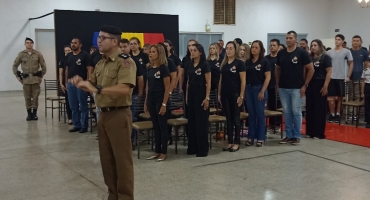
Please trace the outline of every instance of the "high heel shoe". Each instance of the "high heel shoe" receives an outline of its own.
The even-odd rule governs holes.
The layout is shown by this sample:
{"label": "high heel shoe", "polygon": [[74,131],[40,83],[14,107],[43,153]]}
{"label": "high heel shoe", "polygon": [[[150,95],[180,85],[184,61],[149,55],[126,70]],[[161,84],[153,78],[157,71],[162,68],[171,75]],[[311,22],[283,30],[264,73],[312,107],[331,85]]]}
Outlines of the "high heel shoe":
{"label": "high heel shoe", "polygon": [[254,143],[253,141],[246,141],[245,145],[247,146],[251,146],[255,144]]}
{"label": "high heel shoe", "polygon": [[263,143],[264,142],[257,142],[256,145],[256,147],[262,147]]}
{"label": "high heel shoe", "polygon": [[223,151],[230,151],[231,150],[233,146],[232,146],[228,148],[223,148]]}
{"label": "high heel shoe", "polygon": [[161,162],[166,160],[167,156],[163,158],[159,158],[158,157],[157,162]]}
{"label": "high heel shoe", "polygon": [[154,155],[156,156],[151,156],[146,159],[148,160],[154,160],[160,157],[158,156],[160,155]]}
{"label": "high heel shoe", "polygon": [[241,148],[239,147],[236,149],[231,148],[229,151],[230,152],[236,152]]}

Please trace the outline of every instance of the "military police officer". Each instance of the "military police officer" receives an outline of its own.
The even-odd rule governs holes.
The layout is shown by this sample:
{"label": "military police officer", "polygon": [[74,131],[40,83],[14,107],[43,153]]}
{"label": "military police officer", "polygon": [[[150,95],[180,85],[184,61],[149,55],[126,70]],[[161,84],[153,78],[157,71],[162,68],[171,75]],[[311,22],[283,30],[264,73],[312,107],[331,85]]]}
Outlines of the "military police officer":
{"label": "military police officer", "polygon": [[[45,61],[41,53],[33,49],[33,45],[34,43],[32,39],[26,37],[25,42],[26,49],[18,54],[14,62],[13,67],[13,72],[19,82],[21,82],[23,86],[26,107],[28,115],[26,119],[27,121],[34,120],[38,120],[37,114],[38,104],[38,99],[40,92],[40,85],[42,81],[42,77],[46,74],[46,66]],[[18,68],[21,63],[22,72],[18,71]]]}
{"label": "military police officer", "polygon": [[71,79],[71,83],[84,90],[92,93],[96,93],[96,104],[101,110],[98,121],[98,130],[100,157],[105,182],[108,187],[109,195],[108,200],[130,200],[134,199],[133,194],[134,181],[133,168],[133,163],[131,153],[131,146],[132,114],[129,106],[132,104],[132,89],[135,85],[136,81],[136,65],[132,58],[121,53],[119,46],[121,32],[118,28],[110,26],[102,26],[98,38],[99,50],[104,54],[102,59],[98,62],[92,75],[89,81],[83,81],[82,77],[76,76]]}

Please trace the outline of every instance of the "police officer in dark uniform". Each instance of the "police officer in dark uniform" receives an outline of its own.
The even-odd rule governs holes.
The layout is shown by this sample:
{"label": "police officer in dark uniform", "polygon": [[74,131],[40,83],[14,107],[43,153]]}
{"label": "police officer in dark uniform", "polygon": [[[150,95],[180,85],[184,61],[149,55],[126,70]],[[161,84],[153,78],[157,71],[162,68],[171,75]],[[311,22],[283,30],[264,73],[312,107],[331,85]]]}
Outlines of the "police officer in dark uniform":
{"label": "police officer in dark uniform", "polygon": [[188,107],[188,147],[187,154],[190,155],[196,154],[197,157],[206,157],[208,154],[208,129],[209,107],[209,98],[211,87],[211,70],[205,56],[205,54],[203,46],[199,44],[195,44],[190,47],[190,49],[192,60],[193,61],[189,62],[187,73],[188,78],[187,95],[186,99]]}
{"label": "police officer in dark uniform", "polygon": [[[13,67],[13,72],[16,77],[18,81],[22,83],[26,105],[28,115],[26,119],[27,121],[34,120],[38,120],[37,114],[38,104],[38,99],[40,92],[40,85],[42,81],[42,77],[46,74],[46,66],[45,61],[41,53],[33,49],[33,45],[34,43],[32,39],[26,37],[25,42],[26,49],[18,54],[14,62]],[[18,71],[18,68],[21,63],[22,72]]]}
{"label": "police officer in dark uniform", "polygon": [[131,146],[132,114],[130,109],[132,90],[136,82],[136,66],[134,61],[126,55],[122,54],[119,48],[119,44],[121,32],[118,28],[110,26],[101,26],[98,40],[99,50],[104,54],[102,59],[98,62],[92,75],[89,81],[83,81],[82,77],[76,76],[71,79],[72,83],[83,90],[97,94],[96,99],[96,103],[102,112],[99,115],[98,124],[99,146],[101,163],[105,182],[108,187],[109,195],[108,200],[133,200],[134,184],[133,163],[131,153]]}

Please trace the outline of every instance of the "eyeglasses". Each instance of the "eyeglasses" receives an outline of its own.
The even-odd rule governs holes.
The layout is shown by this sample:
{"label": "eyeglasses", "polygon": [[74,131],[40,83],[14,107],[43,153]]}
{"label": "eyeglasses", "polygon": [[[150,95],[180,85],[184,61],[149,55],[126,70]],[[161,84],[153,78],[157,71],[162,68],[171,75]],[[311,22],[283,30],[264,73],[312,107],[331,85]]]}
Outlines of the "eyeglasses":
{"label": "eyeglasses", "polygon": [[115,38],[103,36],[98,36],[98,40],[104,41],[106,39],[113,39]]}

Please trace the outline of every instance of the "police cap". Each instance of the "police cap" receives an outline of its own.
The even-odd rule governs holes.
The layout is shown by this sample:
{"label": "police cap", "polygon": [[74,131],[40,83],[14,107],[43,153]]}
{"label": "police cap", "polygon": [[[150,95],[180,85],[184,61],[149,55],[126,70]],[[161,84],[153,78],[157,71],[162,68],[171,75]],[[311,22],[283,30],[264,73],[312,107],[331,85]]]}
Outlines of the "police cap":
{"label": "police cap", "polygon": [[104,25],[100,27],[100,31],[108,33],[114,35],[121,35],[122,33],[122,31],[117,27]]}
{"label": "police cap", "polygon": [[27,41],[31,41],[33,43],[35,42],[30,38],[26,37],[25,42]]}

